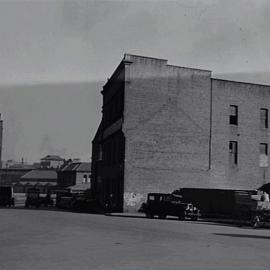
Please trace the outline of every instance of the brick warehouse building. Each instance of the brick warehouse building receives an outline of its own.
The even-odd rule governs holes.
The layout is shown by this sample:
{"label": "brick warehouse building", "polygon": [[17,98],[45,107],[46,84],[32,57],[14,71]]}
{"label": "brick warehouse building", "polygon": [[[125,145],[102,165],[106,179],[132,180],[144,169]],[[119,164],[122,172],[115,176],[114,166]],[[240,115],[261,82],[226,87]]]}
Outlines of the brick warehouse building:
{"label": "brick warehouse building", "polygon": [[169,192],[184,187],[240,189],[253,189],[258,188],[269,181],[268,156],[269,134],[268,114],[270,106],[270,86],[211,78],[212,71],[168,65],[166,60],[126,54],[123,59],[111,77],[104,86],[102,91],[103,99],[102,120],[92,143],[92,187],[104,205],[109,202],[115,211],[133,211],[137,210],[149,192]]}

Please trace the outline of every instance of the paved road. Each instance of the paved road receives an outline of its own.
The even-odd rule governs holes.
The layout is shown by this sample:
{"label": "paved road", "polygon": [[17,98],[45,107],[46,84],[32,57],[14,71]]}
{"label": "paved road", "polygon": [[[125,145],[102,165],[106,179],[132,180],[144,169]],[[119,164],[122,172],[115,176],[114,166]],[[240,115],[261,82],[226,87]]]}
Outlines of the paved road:
{"label": "paved road", "polygon": [[153,220],[142,218],[135,218],[95,215],[42,210],[6,209],[0,209],[0,270],[33,269],[49,269],[53,270],[62,269],[81,269],[111,269],[128,270],[151,269],[155,270],[202,269],[270,269],[269,245],[270,241],[270,230],[266,229],[236,228],[236,227],[216,224],[173,220]]}

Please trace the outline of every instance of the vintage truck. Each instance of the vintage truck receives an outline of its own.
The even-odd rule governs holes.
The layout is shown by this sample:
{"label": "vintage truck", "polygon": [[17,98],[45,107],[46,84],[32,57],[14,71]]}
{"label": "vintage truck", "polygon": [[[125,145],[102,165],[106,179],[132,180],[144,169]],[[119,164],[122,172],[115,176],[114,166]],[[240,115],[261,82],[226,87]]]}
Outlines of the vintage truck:
{"label": "vintage truck", "polygon": [[251,225],[255,228],[263,225],[270,221],[270,209],[269,196],[265,201],[262,196],[264,191],[254,190],[244,190],[222,189],[183,188],[174,191],[173,194],[179,195],[183,197],[183,202],[189,202],[199,206],[201,215],[202,218],[221,219],[227,219],[239,225]]}
{"label": "vintage truck", "polygon": [[158,216],[160,218],[165,218],[168,216],[175,216],[182,220],[188,219],[193,220],[197,220],[200,215],[199,209],[191,203],[186,203],[182,202],[182,197],[177,195],[164,193],[149,193],[147,196],[147,202],[142,204],[141,209],[140,207],[139,212],[145,213],[146,217],[150,218],[154,218],[154,216]]}
{"label": "vintage truck", "polygon": [[268,195],[267,194],[268,199],[266,201],[264,197],[265,193],[261,192],[253,191],[253,193],[243,192],[239,192],[235,193],[235,200],[234,217],[236,221],[238,221],[239,225],[243,224],[248,223],[255,228],[261,227],[265,225],[266,223],[270,223],[270,204]]}
{"label": "vintage truck", "polygon": [[15,200],[13,196],[13,191],[11,186],[0,186],[0,206],[6,206],[10,207],[15,205]]}
{"label": "vintage truck", "polygon": [[77,212],[98,213],[99,213],[103,212],[96,198],[94,198],[92,193],[90,189],[86,190],[82,193],[72,193],[68,191],[65,191],[57,192],[56,201],[56,207],[62,209],[64,209]]}

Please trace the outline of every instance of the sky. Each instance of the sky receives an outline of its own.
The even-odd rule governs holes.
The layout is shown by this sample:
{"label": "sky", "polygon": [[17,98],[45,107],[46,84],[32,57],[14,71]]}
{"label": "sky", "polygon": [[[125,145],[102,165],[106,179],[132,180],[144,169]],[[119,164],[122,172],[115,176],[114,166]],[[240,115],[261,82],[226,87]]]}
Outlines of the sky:
{"label": "sky", "polygon": [[3,159],[25,160],[29,162],[37,161],[46,154],[57,154],[67,158],[79,158],[90,162],[91,154],[91,143],[101,118],[101,89],[123,57],[125,53],[129,53],[167,59],[169,64],[213,70],[213,77],[267,84],[270,84],[270,2],[266,0],[223,0],[129,1],[34,0],[0,0],[0,110],[4,124]]}

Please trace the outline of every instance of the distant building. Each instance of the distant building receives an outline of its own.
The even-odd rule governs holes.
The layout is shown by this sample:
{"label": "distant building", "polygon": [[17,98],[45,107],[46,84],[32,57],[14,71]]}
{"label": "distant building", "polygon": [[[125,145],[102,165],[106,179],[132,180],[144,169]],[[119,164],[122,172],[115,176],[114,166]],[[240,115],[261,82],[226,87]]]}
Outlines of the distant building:
{"label": "distant building", "polygon": [[18,166],[12,165],[12,166],[5,168],[0,169],[0,185],[12,185],[20,182],[22,176],[31,171],[35,168],[34,167],[30,165],[24,165]]}
{"label": "distant building", "polygon": [[76,192],[83,191],[90,188],[91,186],[90,180],[91,174],[91,163],[85,162],[72,162],[70,163],[65,165],[57,172],[58,176],[58,181],[57,179],[58,186],[63,187],[67,187],[72,191]]}
{"label": "distant building", "polygon": [[121,62],[103,88],[102,120],[93,141],[92,154],[92,187],[104,206],[109,199],[114,211],[136,211],[145,199],[148,192],[171,192],[182,187],[240,189],[254,189],[270,182],[269,159],[269,151],[270,135],[269,130],[270,86],[217,79],[212,78],[211,71],[168,65],[167,60],[126,54]]}
{"label": "distant building", "polygon": [[54,155],[48,155],[40,159],[40,162],[41,168],[60,168],[64,163],[65,159],[61,158],[60,156]]}
{"label": "distant building", "polygon": [[39,188],[39,189],[41,193],[47,193],[51,187],[56,186],[57,184],[57,173],[55,170],[43,169],[36,169],[27,173],[20,178],[20,182],[15,185],[14,189],[18,190],[21,189],[21,192],[27,192],[28,187],[29,188],[34,188],[32,187]]}

